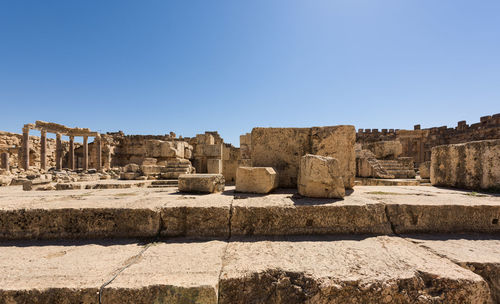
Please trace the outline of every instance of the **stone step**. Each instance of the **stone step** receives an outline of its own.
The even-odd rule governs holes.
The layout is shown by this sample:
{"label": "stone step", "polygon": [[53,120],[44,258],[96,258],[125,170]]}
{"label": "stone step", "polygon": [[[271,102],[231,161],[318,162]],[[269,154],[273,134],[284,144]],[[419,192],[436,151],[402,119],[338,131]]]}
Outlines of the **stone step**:
{"label": "stone step", "polygon": [[43,239],[84,239],[174,237],[178,236],[197,237],[213,237],[279,235],[387,234],[400,233],[462,233],[467,232],[490,233],[500,233],[500,197],[496,195],[431,187],[409,186],[402,187],[390,186],[357,186],[343,199],[313,199],[300,196],[293,190],[280,189],[269,195],[256,195],[233,192],[234,187],[227,187],[225,192],[205,195],[184,193],[179,193],[176,188],[87,189],[59,191],[22,191],[22,186],[0,188],[0,240]]}
{"label": "stone step", "polygon": [[107,303],[222,303],[466,303],[498,303],[500,271],[499,238],[494,236],[484,239],[461,235],[444,238],[427,238],[383,236],[316,237],[232,238],[228,240],[201,240],[179,239],[141,243],[133,240],[92,242],[72,241],[19,241],[0,244],[0,303]]}
{"label": "stone step", "polygon": [[152,181],[151,185],[154,186],[174,186],[178,185],[178,180],[172,179],[168,180],[158,180]]}

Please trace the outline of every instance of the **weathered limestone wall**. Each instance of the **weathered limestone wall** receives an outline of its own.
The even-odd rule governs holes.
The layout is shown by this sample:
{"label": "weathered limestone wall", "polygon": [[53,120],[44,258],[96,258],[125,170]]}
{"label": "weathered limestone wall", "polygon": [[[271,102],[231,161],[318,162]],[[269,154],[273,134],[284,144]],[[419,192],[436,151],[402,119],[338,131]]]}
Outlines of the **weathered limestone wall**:
{"label": "weathered limestone wall", "polygon": [[432,152],[430,174],[431,184],[435,186],[445,186],[469,189],[500,189],[500,140],[485,140],[459,144],[439,146],[432,148]]}
{"label": "weathered limestone wall", "polygon": [[[109,133],[103,136],[104,145],[102,145],[103,163],[110,163],[110,167],[119,166],[124,166],[132,163],[140,165],[147,158],[154,158],[160,161],[164,161],[175,158],[186,159],[191,159],[193,147],[185,140],[181,138],[176,138],[175,134],[163,135],[125,135],[121,132],[116,133]],[[96,155],[95,145],[90,144],[89,149],[91,164],[95,163]]]}
{"label": "weathered limestone wall", "polygon": [[424,129],[420,129],[420,125],[416,125],[413,130],[383,129],[380,131],[377,129],[359,129],[356,135],[356,141],[362,144],[381,141],[399,140],[402,145],[402,156],[407,157],[413,157],[414,161],[418,164],[425,161],[430,161],[431,157],[431,148],[440,145],[456,144],[473,141],[492,139],[500,139],[500,113],[494,115],[481,117],[480,122],[469,125],[464,121],[458,122],[456,128],[449,128],[446,126],[436,127]]}
{"label": "weathered limestone wall", "polygon": [[253,128],[251,135],[251,154],[252,166],[257,167],[272,167],[276,169],[279,175],[279,186],[283,188],[293,188],[297,186],[297,181],[300,158],[306,154],[313,154],[333,157],[339,160],[340,171],[343,173],[344,183],[347,189],[354,187],[355,167],[355,155],[354,151],[355,137],[355,131],[354,126],[333,126],[331,127],[295,128]]}

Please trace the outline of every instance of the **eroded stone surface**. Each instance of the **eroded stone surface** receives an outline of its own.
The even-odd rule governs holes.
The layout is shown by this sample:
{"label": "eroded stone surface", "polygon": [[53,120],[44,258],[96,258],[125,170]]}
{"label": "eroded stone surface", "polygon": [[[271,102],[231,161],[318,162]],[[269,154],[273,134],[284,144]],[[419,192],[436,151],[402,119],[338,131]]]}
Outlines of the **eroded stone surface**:
{"label": "eroded stone surface", "polygon": [[183,174],[179,176],[178,187],[180,192],[195,193],[211,193],[224,191],[225,180],[222,174]]}
{"label": "eroded stone surface", "polygon": [[236,180],[236,191],[239,192],[257,193],[264,194],[268,193],[277,188],[279,179],[277,172],[273,168],[269,167],[240,167],[237,169]]}
{"label": "eroded stone surface", "polygon": [[219,274],[222,266],[222,259],[227,243],[220,241],[197,242],[186,240],[176,240],[175,242],[161,243],[154,243],[144,252],[138,261],[125,270],[109,285],[105,288],[102,297],[104,303],[188,303],[213,304],[217,303]]}
{"label": "eroded stone surface", "polygon": [[488,282],[494,303],[500,303],[500,236],[496,235],[482,235],[477,234],[473,235],[408,235],[407,239],[438,255],[446,258],[461,266],[474,272],[479,275]]}
{"label": "eroded stone surface", "polygon": [[297,186],[299,194],[309,197],[324,198],[343,198],[345,195],[345,189],[342,174],[338,160],[334,158],[308,154],[306,154],[301,158]]}
{"label": "eroded stone surface", "polygon": [[337,238],[295,238],[264,240],[235,240],[229,244],[225,257],[220,284],[220,303],[420,303],[487,303],[490,297],[488,284],[479,276],[400,238],[382,237],[341,239]]}
{"label": "eroded stone surface", "polygon": [[322,234],[358,234],[362,233],[391,234],[391,229],[385,213],[385,207],[374,200],[361,198],[354,195],[346,196],[344,200],[334,199],[318,199],[303,197],[293,192],[278,191],[270,195],[265,196],[251,195],[236,195],[234,200],[231,224],[232,235],[299,235]]}
{"label": "eroded stone surface", "polygon": [[135,243],[98,242],[93,244],[78,242],[18,242],[3,243],[0,246],[0,303],[41,303],[45,304],[60,303],[81,303],[85,304],[98,303],[98,294],[100,286],[110,279],[123,267],[127,264],[127,260],[141,251],[142,247]]}
{"label": "eroded stone surface", "polygon": [[448,145],[439,146],[432,148],[430,172],[430,177],[432,185],[453,187],[469,189],[500,189],[500,139],[495,140],[489,140],[470,142],[462,144]]}

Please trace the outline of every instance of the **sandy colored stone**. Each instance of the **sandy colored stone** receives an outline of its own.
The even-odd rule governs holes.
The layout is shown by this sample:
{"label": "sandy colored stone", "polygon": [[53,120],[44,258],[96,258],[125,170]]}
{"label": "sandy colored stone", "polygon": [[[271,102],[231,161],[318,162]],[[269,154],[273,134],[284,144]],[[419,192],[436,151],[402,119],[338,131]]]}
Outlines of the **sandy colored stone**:
{"label": "sandy colored stone", "polygon": [[298,237],[268,240],[256,239],[252,240],[236,239],[230,242],[226,252],[221,275],[219,303],[389,303],[487,303],[490,297],[488,285],[481,277],[451,262],[398,237],[383,236],[366,238]]}
{"label": "sandy colored stone", "polygon": [[207,173],[214,174],[222,174],[223,164],[221,159],[207,159]]}
{"label": "sandy colored stone", "polygon": [[264,194],[268,193],[277,188],[279,180],[278,175],[274,169],[270,167],[240,167],[237,169],[236,182],[236,186],[235,191],[240,192],[257,193]]}
{"label": "sandy colored stone", "polygon": [[429,179],[430,177],[430,161],[428,161],[420,163],[419,167],[420,177],[423,179]]}
{"label": "sandy colored stone", "polygon": [[172,237],[184,236],[191,237],[229,237],[230,233],[230,209],[232,201],[232,196],[217,193],[205,195],[196,195],[174,193],[170,195],[171,199],[167,200],[161,208],[161,236]]}
{"label": "sandy colored stone", "polygon": [[183,174],[179,176],[178,188],[180,192],[206,193],[220,192],[224,190],[225,182],[224,178],[222,174]]}
{"label": "sandy colored stone", "polygon": [[104,303],[187,303],[214,304],[218,302],[218,281],[222,263],[223,254],[227,244],[221,241],[195,242],[188,240],[177,240],[169,243],[155,243],[144,252],[139,260],[124,271],[109,285],[104,289],[102,297]]}
{"label": "sandy colored stone", "polygon": [[342,173],[339,168],[340,168],[338,160],[334,158],[308,154],[307,154],[301,158],[297,185],[299,194],[309,197],[324,198],[343,198],[345,195],[345,190]]}
{"label": "sandy colored stone", "polygon": [[295,188],[297,185],[297,180],[300,158],[304,155],[310,152],[310,128],[253,128],[251,135],[252,148],[251,152],[252,166],[259,167],[272,167],[277,171],[279,178],[279,187],[286,188]]}
{"label": "sandy colored stone", "polygon": [[430,177],[432,185],[437,186],[444,186],[471,189],[489,189],[496,190],[500,189],[500,139],[496,140],[490,140],[478,141],[461,144],[439,146],[432,148],[430,172]]}
{"label": "sandy colored stone", "polygon": [[131,163],[133,164],[128,164],[123,168],[124,172],[139,172],[140,170],[140,166],[136,164]]}
{"label": "sandy colored stone", "polygon": [[492,295],[493,303],[500,303],[500,236],[484,234],[482,235],[475,234],[471,235],[408,235],[407,239],[440,256],[445,257],[455,263],[478,274],[488,283]]}
{"label": "sandy colored stone", "polygon": [[369,143],[363,145],[363,149],[369,149],[374,154],[377,159],[395,159],[399,157],[402,153],[402,144],[398,139],[393,141],[381,141]]}
{"label": "sandy colored stone", "polygon": [[363,196],[367,194],[371,198],[386,205],[387,215],[395,233],[464,233],[468,232],[495,233],[500,232],[500,225],[497,221],[500,217],[500,197],[491,194],[466,191],[441,189],[433,187],[355,187],[361,192],[357,194]]}
{"label": "sandy colored stone", "polygon": [[92,243],[51,241],[53,242],[17,242],[2,243],[0,250],[0,297],[0,303],[23,303],[58,304],[75,303],[90,304],[99,303],[98,294],[100,286],[110,279],[122,268],[127,264],[127,260],[141,252],[142,247],[137,244],[121,242],[98,242]]}
{"label": "sandy colored stone", "polygon": [[332,157],[338,159],[339,168],[343,178],[344,186],[348,189],[352,189],[354,185],[356,166],[356,157],[354,147],[356,139],[356,134],[355,127],[351,125],[338,125],[340,126],[317,127],[311,128],[311,139],[312,145],[311,150],[311,154]]}
{"label": "sandy colored stone", "polygon": [[231,232],[233,236],[268,235],[291,235],[356,234],[392,234],[391,228],[385,213],[385,206],[372,199],[359,197],[355,195],[346,196],[344,200],[334,199],[319,199],[303,197],[294,192],[290,192],[277,190],[272,194],[265,196],[246,194],[236,194],[232,205],[233,209],[231,221]]}

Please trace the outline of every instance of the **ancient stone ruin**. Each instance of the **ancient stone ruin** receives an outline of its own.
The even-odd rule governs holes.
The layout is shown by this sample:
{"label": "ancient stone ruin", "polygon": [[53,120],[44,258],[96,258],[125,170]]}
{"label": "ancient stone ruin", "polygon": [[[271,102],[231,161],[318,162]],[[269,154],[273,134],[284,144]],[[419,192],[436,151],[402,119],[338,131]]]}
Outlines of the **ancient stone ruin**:
{"label": "ancient stone ruin", "polygon": [[357,129],[350,125],[297,128],[275,128],[257,127],[240,136],[239,148],[229,144],[214,130],[191,137],[178,136],[172,132],[162,135],[127,135],[120,131],[104,133],[42,121],[23,125],[22,135],[0,131],[0,303],[448,303],[500,303],[500,114],[480,118],[480,123],[468,125],[463,120],[454,128],[443,127],[422,129],[417,124],[413,130],[375,129]]}

